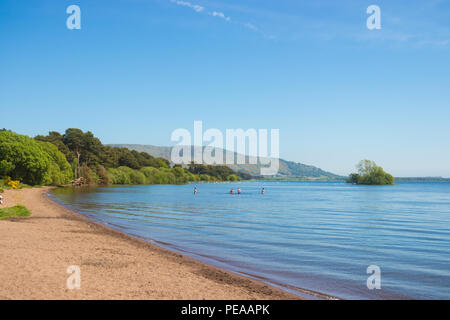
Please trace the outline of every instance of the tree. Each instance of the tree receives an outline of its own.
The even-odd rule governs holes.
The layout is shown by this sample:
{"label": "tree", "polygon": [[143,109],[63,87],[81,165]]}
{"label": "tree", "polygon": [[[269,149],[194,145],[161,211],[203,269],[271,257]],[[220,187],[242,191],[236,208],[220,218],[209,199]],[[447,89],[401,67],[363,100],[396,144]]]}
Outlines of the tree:
{"label": "tree", "polygon": [[38,141],[38,142],[44,150],[50,157],[50,162],[49,167],[46,174],[45,173],[43,184],[46,185],[63,185],[69,183],[73,179],[73,175],[70,164],[68,162],[65,156],[60,152],[56,146],[49,142]]}
{"label": "tree", "polygon": [[63,137],[63,142],[69,149],[71,151],[75,154],[79,165],[80,162],[81,154],[83,149],[84,143],[84,136],[83,132],[79,129],[70,128],[72,129],[67,129]]}
{"label": "tree", "polygon": [[94,179],[92,175],[91,169],[85,164],[87,163],[83,163],[80,169],[80,176],[83,177],[84,181],[84,183],[88,185],[92,185],[95,183]]}
{"label": "tree", "polygon": [[1,160],[0,163],[0,177],[5,177],[9,175],[9,173],[15,169],[15,165],[12,163],[6,160]]}
{"label": "tree", "polygon": [[118,150],[119,154],[119,165],[121,166],[125,166],[129,167],[133,169],[140,169],[141,167],[138,161],[134,155],[130,150],[124,148]]}
{"label": "tree", "polygon": [[[188,170],[180,166],[172,169],[168,160],[161,158],[156,158],[147,153],[121,148],[105,146],[89,131],[85,132],[76,128],[69,128],[62,134],[52,131],[46,136],[36,136],[35,140],[52,144],[65,155],[66,159],[71,163],[72,169],[76,178],[83,177],[91,183],[106,184],[110,182],[114,184],[165,184],[184,183],[198,181],[225,181],[229,179],[251,179],[251,175],[241,172],[236,173],[229,166],[192,165]],[[1,168],[4,172],[9,167],[5,162]]]}
{"label": "tree", "polygon": [[353,183],[367,185],[390,185],[394,184],[395,180],[394,180],[393,176],[386,172],[373,161],[367,160],[363,160],[358,163],[356,167],[358,170],[358,174],[355,173],[351,174],[347,180],[348,183]]}
{"label": "tree", "polygon": [[111,182],[110,181],[109,175],[107,171],[102,165],[98,164],[96,169],[96,173],[98,177],[98,179],[97,183],[100,185],[107,185]]}
{"label": "tree", "polygon": [[356,168],[358,169],[359,175],[363,176],[366,175],[371,174],[375,169],[376,171],[377,166],[375,162],[370,160],[362,160],[357,164]]}
{"label": "tree", "polygon": [[359,179],[360,175],[356,173],[352,173],[347,180],[347,183],[350,183],[357,184]]}
{"label": "tree", "polygon": [[39,135],[35,137],[36,140],[45,142],[49,142],[56,146],[60,152],[64,154],[66,158],[69,163],[72,162],[75,157],[74,155],[68,147],[64,144],[63,140],[63,136],[59,133],[54,131],[50,131],[48,135],[49,136],[45,136]]}
{"label": "tree", "polygon": [[188,176],[185,174],[185,170],[182,167],[178,166],[177,166],[173,168],[172,171],[176,178],[177,183],[182,184],[187,183],[189,179],[188,180]]}
{"label": "tree", "polygon": [[10,131],[0,131],[0,167],[4,174],[6,173],[15,180],[19,180],[27,184],[34,185],[48,184],[49,185],[66,183],[70,182],[70,167],[64,155],[54,146],[48,143],[38,141],[23,135],[20,135]]}
{"label": "tree", "polygon": [[79,168],[81,163],[85,163],[88,165],[94,165],[98,163],[99,159],[98,154],[102,153],[103,147],[99,139],[98,139],[88,130],[85,134],[82,130],[74,128],[68,128],[62,137],[62,141],[67,147],[74,155],[77,160],[78,165],[76,175],[79,176]]}

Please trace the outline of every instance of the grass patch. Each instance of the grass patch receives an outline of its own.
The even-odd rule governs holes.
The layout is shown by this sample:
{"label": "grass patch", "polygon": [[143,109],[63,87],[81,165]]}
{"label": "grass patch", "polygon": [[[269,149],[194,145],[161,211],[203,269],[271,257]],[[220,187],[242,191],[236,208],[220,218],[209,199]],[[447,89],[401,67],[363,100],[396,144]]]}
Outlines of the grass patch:
{"label": "grass patch", "polygon": [[0,220],[5,219],[19,217],[25,217],[30,215],[31,213],[25,206],[21,205],[17,205],[17,206],[0,209]]}

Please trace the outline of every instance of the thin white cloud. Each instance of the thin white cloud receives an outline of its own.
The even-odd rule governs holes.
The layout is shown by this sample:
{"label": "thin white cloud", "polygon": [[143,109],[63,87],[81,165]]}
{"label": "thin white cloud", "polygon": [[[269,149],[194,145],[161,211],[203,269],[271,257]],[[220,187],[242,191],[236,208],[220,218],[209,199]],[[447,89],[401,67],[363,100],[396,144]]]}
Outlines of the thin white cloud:
{"label": "thin white cloud", "polygon": [[168,0],[171,2],[177,5],[187,7],[192,9],[198,13],[205,13],[213,17],[219,18],[224,20],[227,22],[234,23],[246,28],[252,31],[260,33],[266,38],[270,39],[274,39],[274,37],[269,36],[263,33],[259,28],[254,25],[250,23],[244,23],[236,21],[233,21],[231,17],[227,16],[225,13],[218,11],[209,11],[204,7],[200,5],[194,4],[190,2],[186,1],[178,0]]}
{"label": "thin white cloud", "polygon": [[191,2],[176,0],[171,0],[169,1],[178,5],[187,7],[192,9],[197,12],[201,12],[205,10],[206,9],[202,6],[190,3]]}
{"label": "thin white cloud", "polygon": [[246,23],[245,25],[244,23],[244,27],[245,27],[254,31],[259,31],[259,29],[257,27],[250,23]]}
{"label": "thin white cloud", "polygon": [[226,16],[225,15],[225,14],[221,12],[214,11],[210,14],[213,15],[211,16],[218,17],[225,20],[229,22],[230,20],[231,22],[231,18]]}

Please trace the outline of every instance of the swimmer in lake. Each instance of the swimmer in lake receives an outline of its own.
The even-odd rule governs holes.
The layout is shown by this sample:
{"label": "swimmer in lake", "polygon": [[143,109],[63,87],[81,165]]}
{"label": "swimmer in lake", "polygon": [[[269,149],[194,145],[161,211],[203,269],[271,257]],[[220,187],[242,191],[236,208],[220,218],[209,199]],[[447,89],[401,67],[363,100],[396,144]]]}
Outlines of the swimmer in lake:
{"label": "swimmer in lake", "polygon": [[231,189],[230,192],[230,194],[234,194],[234,189]]}
{"label": "swimmer in lake", "polygon": [[237,190],[238,195],[242,194],[241,193],[241,189],[239,187]]}

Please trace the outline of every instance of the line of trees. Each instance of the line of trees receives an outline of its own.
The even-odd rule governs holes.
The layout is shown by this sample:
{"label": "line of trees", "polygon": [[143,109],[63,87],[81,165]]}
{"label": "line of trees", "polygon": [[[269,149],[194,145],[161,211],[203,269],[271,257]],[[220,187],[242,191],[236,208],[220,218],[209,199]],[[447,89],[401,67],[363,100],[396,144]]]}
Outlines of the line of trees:
{"label": "line of trees", "polygon": [[230,181],[249,180],[253,178],[253,176],[247,173],[243,172],[236,172],[227,166],[214,165],[208,165],[196,164],[192,162],[187,168],[189,172],[190,172],[196,175],[204,175],[208,176],[213,177],[217,180],[226,181]]}
{"label": "line of trees", "polygon": [[89,131],[85,132],[75,128],[69,128],[63,134],[53,131],[46,136],[40,135],[32,138],[9,131],[4,129],[0,131],[0,177],[10,177],[31,185],[62,185],[70,183],[74,179],[90,185],[95,184],[105,185],[110,184],[182,184],[190,182],[227,181],[238,181],[242,179],[250,179],[251,175],[243,173],[236,173],[227,166],[218,166],[191,165],[186,168],[178,166],[171,167],[168,160],[154,157],[144,152],[139,152],[125,148],[121,148],[106,146]]}

